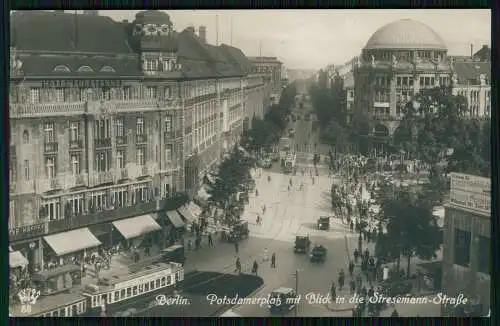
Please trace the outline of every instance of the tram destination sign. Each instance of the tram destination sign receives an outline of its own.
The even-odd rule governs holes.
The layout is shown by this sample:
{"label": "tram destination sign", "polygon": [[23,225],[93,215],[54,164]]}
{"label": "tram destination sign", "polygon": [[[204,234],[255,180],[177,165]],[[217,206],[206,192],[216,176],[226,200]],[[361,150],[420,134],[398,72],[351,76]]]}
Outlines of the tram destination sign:
{"label": "tram destination sign", "polygon": [[451,205],[459,208],[464,208],[481,212],[487,214],[491,214],[491,180],[487,178],[471,175],[459,173],[451,173],[450,202]]}
{"label": "tram destination sign", "polygon": [[96,79],[60,79],[56,80],[42,80],[42,88],[87,88],[118,87],[122,87],[122,80]]}

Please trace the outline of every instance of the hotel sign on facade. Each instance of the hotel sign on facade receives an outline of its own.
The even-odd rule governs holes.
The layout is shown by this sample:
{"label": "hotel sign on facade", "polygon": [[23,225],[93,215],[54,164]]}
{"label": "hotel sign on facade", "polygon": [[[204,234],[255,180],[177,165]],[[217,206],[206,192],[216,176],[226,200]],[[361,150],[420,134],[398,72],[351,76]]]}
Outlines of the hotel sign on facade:
{"label": "hotel sign on facade", "polygon": [[486,214],[491,214],[491,179],[460,173],[451,173],[450,204],[458,208],[464,208],[477,211]]}

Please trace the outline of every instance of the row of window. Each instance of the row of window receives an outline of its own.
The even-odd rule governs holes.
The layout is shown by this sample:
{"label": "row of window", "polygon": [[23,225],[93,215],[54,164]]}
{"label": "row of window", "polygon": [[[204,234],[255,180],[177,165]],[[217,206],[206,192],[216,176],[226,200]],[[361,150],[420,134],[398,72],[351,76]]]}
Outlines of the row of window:
{"label": "row of window", "polygon": [[[106,172],[110,170],[111,166],[112,152],[108,150],[101,150],[95,152],[95,171],[100,172]],[[46,155],[44,161],[45,173],[45,177],[50,179],[55,178],[58,170],[57,167],[57,155]],[[82,155],[78,153],[72,153],[70,156],[70,165],[72,176],[78,176],[81,172]],[[142,166],[146,165],[147,160],[146,158],[147,148],[143,146],[136,149],[136,164]],[[126,150],[117,150],[115,156],[117,169],[124,169],[126,166]],[[170,164],[173,160],[173,145],[167,143],[164,150],[164,157],[165,163]],[[23,164],[24,172],[24,180],[27,181],[31,180],[30,169],[30,161],[25,159]],[[16,180],[15,166],[11,164],[9,167],[10,177],[10,182],[15,182]]]}
{"label": "row of window", "polygon": [[[62,65],[58,65],[52,70],[55,72],[71,72],[71,71],[68,66]],[[81,66],[76,70],[79,72],[92,72],[95,70],[89,66]],[[110,72],[114,73],[115,71],[115,69],[110,66],[104,66],[98,71],[101,72]]]}
{"label": "row of window", "polygon": [[[140,99],[139,89],[129,86],[124,86],[126,87],[118,88],[104,87],[99,89],[85,88],[80,88],[78,95],[76,99],[73,93],[73,89],[66,88],[44,89],[47,93],[46,97],[42,101],[41,92],[42,88],[31,88],[29,92],[29,102],[33,104],[45,102],[63,102],[72,100],[77,101],[118,100],[123,100]],[[159,94],[159,87],[155,86],[146,86],[144,89],[144,98],[149,99],[157,99]],[[170,99],[172,95],[170,86],[164,86],[161,93],[164,99]]]}
{"label": "row of window", "polygon": [[158,60],[160,59],[146,59],[143,64],[144,65],[143,67],[144,71],[152,72],[165,71],[171,71],[175,69],[176,64],[174,60],[168,59]]}
{"label": "row of window", "polygon": [[373,55],[376,60],[382,60],[386,61],[391,60],[395,57],[397,61],[398,60],[406,61],[415,59],[416,57],[424,59],[431,59],[436,60],[441,57],[441,59],[445,59],[445,52],[435,51],[377,51],[372,52],[365,52],[362,58],[366,61],[370,61]]}
{"label": "row of window", "polygon": [[[94,125],[94,135],[95,139],[104,139],[111,138],[110,128],[111,122],[109,119],[104,119],[100,120],[95,120]],[[56,142],[55,123],[44,123],[44,139],[45,143]],[[69,131],[70,141],[76,141],[80,140],[80,122],[70,122]],[[114,120],[116,128],[116,136],[121,137],[125,136],[124,118],[118,118]],[[136,135],[145,135],[145,124],[143,116],[136,119]],[[164,121],[164,132],[172,132],[172,116],[167,116]],[[29,132],[26,129],[23,133],[23,144],[30,144]]]}
{"label": "row of window", "polygon": [[77,303],[69,305],[63,308],[59,308],[55,310],[48,312],[44,313],[41,317],[73,317],[79,315],[80,315],[86,312],[86,301],[82,301]]}
{"label": "row of window", "polygon": [[[52,220],[58,220],[68,213],[77,215],[86,213],[91,207],[95,212],[123,207],[133,206],[141,202],[148,202],[154,199],[157,195],[163,198],[167,198],[171,196],[172,190],[169,183],[163,184],[161,193],[155,194],[152,187],[151,183],[142,183],[126,187],[120,186],[107,190],[95,191],[66,196],[64,200],[60,198],[55,198],[42,200],[41,206],[45,211],[45,218]],[[13,220],[8,223],[14,223],[15,213],[13,209],[10,216]],[[61,210],[68,208],[71,210],[69,212]],[[10,204],[14,205],[13,200]]]}

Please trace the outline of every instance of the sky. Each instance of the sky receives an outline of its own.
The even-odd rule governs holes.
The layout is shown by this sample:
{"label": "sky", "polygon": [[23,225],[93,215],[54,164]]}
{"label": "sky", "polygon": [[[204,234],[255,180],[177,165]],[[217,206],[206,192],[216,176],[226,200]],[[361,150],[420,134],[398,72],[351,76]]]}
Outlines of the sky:
{"label": "sky", "polygon": [[[490,10],[473,10],[467,9],[449,10],[445,9],[435,10],[413,10],[173,10],[167,11],[176,30],[180,32],[190,25],[197,27],[203,24],[207,29],[207,39],[209,43],[216,44],[217,24],[219,33],[218,42],[229,44],[239,48],[248,56],[277,56],[288,69],[320,69],[330,64],[344,64],[359,54],[371,35],[379,28],[398,19],[412,19],[426,24],[439,34],[446,44],[450,55],[470,55],[470,45],[472,44],[475,52],[484,44],[491,46],[491,17]],[[99,15],[105,15],[119,21],[126,19],[133,21],[138,11],[124,10],[110,10],[108,11],[99,11]]]}

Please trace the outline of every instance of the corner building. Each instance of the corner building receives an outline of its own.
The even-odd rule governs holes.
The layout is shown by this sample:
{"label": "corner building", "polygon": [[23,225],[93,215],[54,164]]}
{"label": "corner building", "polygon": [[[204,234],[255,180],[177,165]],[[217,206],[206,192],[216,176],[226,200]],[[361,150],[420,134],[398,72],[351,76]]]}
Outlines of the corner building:
{"label": "corner building", "polygon": [[200,177],[209,166],[216,163],[222,153],[237,142],[247,116],[246,105],[261,115],[264,110],[264,78],[260,73],[247,78],[251,63],[240,50],[225,45],[213,46],[205,42],[206,29],[198,36],[189,28],[179,33],[175,31],[167,13],[155,11],[138,12],[134,22],[118,22],[90,11],[82,15],[42,11],[19,11],[11,14],[9,113],[10,127],[9,182],[9,232],[11,247],[25,256],[31,268],[43,269],[44,251],[47,246],[43,236],[63,233],[80,228],[100,229],[106,240],[113,221],[147,215],[157,218],[155,213],[172,205],[178,192],[193,192],[200,182]]}
{"label": "corner building", "polygon": [[410,99],[422,89],[450,85],[451,80],[451,68],[447,58],[447,48],[442,39],[429,27],[419,22],[407,19],[403,19],[386,25],[377,30],[368,41],[354,67],[355,91],[354,97],[355,103],[355,109],[368,112],[373,122],[372,139],[375,147],[379,153],[388,150],[387,140],[394,133],[402,116],[402,109]]}

